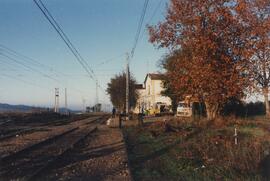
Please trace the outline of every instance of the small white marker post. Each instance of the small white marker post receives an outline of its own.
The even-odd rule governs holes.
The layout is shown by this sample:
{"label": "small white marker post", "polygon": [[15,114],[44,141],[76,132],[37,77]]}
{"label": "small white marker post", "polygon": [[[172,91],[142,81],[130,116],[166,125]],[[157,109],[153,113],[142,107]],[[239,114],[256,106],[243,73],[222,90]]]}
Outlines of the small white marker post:
{"label": "small white marker post", "polygon": [[239,144],[238,143],[237,134],[237,128],[235,126],[234,138],[235,136],[235,145]]}

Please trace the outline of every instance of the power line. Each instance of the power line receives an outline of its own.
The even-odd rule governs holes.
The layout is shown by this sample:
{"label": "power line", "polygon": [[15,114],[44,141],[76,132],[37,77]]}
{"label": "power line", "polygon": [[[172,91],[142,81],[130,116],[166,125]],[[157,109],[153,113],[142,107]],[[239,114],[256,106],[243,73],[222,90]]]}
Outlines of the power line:
{"label": "power line", "polygon": [[[74,45],[70,40],[61,27],[57,22],[53,16],[41,0],[37,0],[39,1],[39,3],[35,0],[33,0],[34,2],[41,11],[45,17],[53,27],[64,42],[75,57],[76,59],[81,65],[88,74],[90,78],[94,80],[96,82],[98,81],[93,70],[89,65],[84,59]],[[106,93],[104,89],[98,84],[97,85],[100,89]]]}
{"label": "power line", "polygon": [[42,86],[32,82],[28,81],[25,80],[18,77],[13,76],[11,75],[0,73],[0,76],[9,78],[20,82],[25,84],[40,88],[44,90],[44,88],[49,88],[46,86]]}
{"label": "power line", "polygon": [[[63,75],[61,76],[65,77],[69,75],[65,74],[62,72],[54,70],[55,69],[47,65],[43,64],[36,60],[30,57],[20,53],[19,52],[12,49],[2,44],[0,44],[0,56],[2,53],[2,56],[6,52],[10,55],[15,56],[17,60],[18,61],[22,61],[28,64],[34,65],[32,64],[40,65],[36,67],[42,68],[47,67],[48,70],[55,72],[56,75]],[[33,70],[31,71],[36,72],[40,74],[41,71],[38,71],[30,69],[29,68],[30,65],[26,66],[23,66],[28,71],[29,70]],[[69,86],[69,88],[82,93],[86,93],[85,92],[75,88],[70,88]],[[10,62],[4,62],[10,65],[13,69],[14,65]],[[63,85],[59,79],[57,82],[62,84],[62,85],[66,87],[66,85]],[[18,57],[20,60],[17,59]],[[87,73],[86,76],[88,76]],[[4,61],[3,59],[2,61]],[[45,74],[44,72],[43,74]],[[22,66],[21,64],[20,65]]]}
{"label": "power line", "polygon": [[125,55],[125,53],[120,54],[119,56],[108,59],[98,64],[98,66],[106,64],[116,59],[117,58],[119,58]]}
{"label": "power line", "polygon": [[153,12],[153,13],[150,18],[147,22],[149,22],[146,24],[149,24],[152,20],[156,14],[161,5],[163,0],[160,0],[155,9]]}
{"label": "power line", "polygon": [[[42,68],[46,68],[50,71],[56,72],[54,73],[57,75],[61,75],[65,77],[69,76],[73,76],[54,70],[55,69],[47,65],[43,64],[36,60],[20,53],[8,47],[1,44],[0,45],[0,53],[1,55],[1,51],[5,51],[9,54],[13,56],[15,56],[21,59],[21,60],[25,60],[28,63],[34,64],[36,66]],[[115,57],[110,58],[104,61],[97,65],[103,65],[110,62],[111,61],[115,60],[115,59],[123,56],[125,54],[123,53]],[[88,74],[84,75],[80,75],[80,76],[84,76],[88,77]],[[100,76],[95,74],[96,78],[97,77]],[[104,91],[104,88],[100,88],[103,89]],[[105,71],[104,69],[103,71]]]}
{"label": "power line", "polygon": [[[0,63],[6,63],[4,64],[6,65],[0,67],[6,68],[7,71],[8,70],[15,72],[18,72],[19,70],[17,66],[17,68],[13,67],[17,65],[11,63],[11,62],[4,60],[2,60],[2,62],[0,60]],[[9,66],[10,69],[7,69]],[[4,70],[6,69],[2,69]],[[28,72],[28,69],[27,70]]]}
{"label": "power line", "polygon": [[4,51],[9,54],[13,56],[15,56],[21,60],[26,61],[24,62],[30,63],[35,66],[43,69],[45,68],[49,71],[51,72],[55,72],[56,75],[60,75],[64,76],[64,74],[47,65],[43,64],[36,60],[20,53],[8,47],[1,44],[0,45],[0,52],[3,51]]}
{"label": "power line", "polygon": [[[127,52],[126,65],[126,99],[126,111],[125,109],[126,114],[129,114],[129,63],[131,58],[133,58],[138,41],[138,39],[139,39],[142,26],[146,12],[147,7],[149,2],[149,0],[145,0],[144,5],[141,16],[139,22],[137,30],[135,37],[134,45],[133,46],[130,55],[130,57],[128,53]],[[128,117],[127,118],[128,120]]]}
{"label": "power line", "polygon": [[[36,69],[31,67],[31,66],[26,64],[22,62],[16,58],[13,58],[0,52],[0,55],[10,60],[11,60],[19,65],[20,65],[26,69],[27,71],[31,70],[30,71],[40,74],[44,77],[54,81],[63,86],[65,87],[67,86],[63,84],[60,80],[56,79],[48,74],[45,73]],[[69,87],[71,90],[85,94],[87,92],[82,91],[78,89]],[[3,59],[0,60],[0,61],[4,62],[11,66],[12,68],[14,65],[10,63],[12,62],[6,61]]]}
{"label": "power line", "polygon": [[[147,22],[146,24],[150,24],[153,19],[155,16],[161,5],[163,0],[160,0],[153,12],[151,16]],[[141,39],[142,39],[147,29],[148,28],[144,28],[144,30],[142,34],[141,35]]]}
{"label": "power line", "polygon": [[31,67],[31,66],[24,64],[26,63],[21,62],[16,59],[2,53],[0,53],[0,55],[13,61],[17,63],[18,64],[19,64],[24,67],[25,67],[30,70],[34,72],[36,72],[42,75],[43,76],[55,81],[59,83],[60,83],[60,81],[51,76],[40,71]]}
{"label": "power line", "polygon": [[[66,87],[66,85],[63,85],[60,81],[45,73],[36,69],[31,67],[31,65],[39,65],[38,67],[42,68],[46,67],[50,70],[52,70],[57,73],[62,75],[65,76],[63,73],[53,70],[53,68],[43,64],[38,61],[31,58],[7,47],[3,45],[0,44],[0,55],[11,60],[17,64],[13,64],[9,61],[7,61],[3,59],[0,60],[3,63],[7,64],[9,67],[14,68],[15,65],[19,65],[26,69],[25,70],[34,72],[42,75],[43,77],[48,78],[56,82],[57,82],[63,86]],[[45,86],[40,86],[31,82],[23,80],[13,76],[5,74],[4,76],[2,73],[2,76],[8,77],[12,79],[14,79],[33,86],[37,86],[41,88],[45,88]],[[75,88],[69,87],[70,90],[74,92],[79,92],[81,95],[87,93],[85,92]],[[9,56],[12,56],[16,58],[12,58]],[[21,58],[19,61],[18,58]],[[5,54],[8,53],[9,55]]]}
{"label": "power line", "polygon": [[78,61],[88,74],[91,79],[95,80],[93,75],[94,75],[93,71],[88,64],[82,57],[78,51],[75,47],[71,42],[60,26],[53,17],[52,15],[46,7],[42,2],[43,1],[39,0],[40,3],[37,2],[37,0],[33,0],[34,2],[43,14],[45,17],[53,27],[58,34],[64,42],[75,57],[77,61]]}
{"label": "power line", "polygon": [[29,81],[26,81],[17,77],[16,77],[9,75],[1,73],[0,76],[8,77],[9,78],[19,81],[23,83],[37,87],[44,89],[45,87],[38,85]]}
{"label": "power line", "polygon": [[95,75],[94,72],[87,62],[87,61],[84,60],[84,59],[78,51],[74,45],[70,40],[63,30],[62,29],[61,27],[54,18],[50,12],[46,7],[42,1],[43,0],[39,0],[39,1],[44,9],[48,14],[51,19],[55,24],[60,31],[66,39],[71,46],[75,51],[79,57],[86,66],[90,71],[93,75]]}
{"label": "power line", "polygon": [[146,12],[147,7],[149,2],[149,0],[145,0],[143,9],[141,15],[138,26],[137,31],[135,37],[135,39],[133,47],[131,51],[131,58],[133,58],[135,51],[138,41],[140,34],[144,19]]}

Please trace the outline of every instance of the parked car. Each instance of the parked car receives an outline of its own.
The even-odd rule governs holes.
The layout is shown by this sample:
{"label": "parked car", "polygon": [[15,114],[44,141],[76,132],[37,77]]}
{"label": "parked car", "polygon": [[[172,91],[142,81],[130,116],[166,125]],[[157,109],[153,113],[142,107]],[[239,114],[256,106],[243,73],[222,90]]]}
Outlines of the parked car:
{"label": "parked car", "polygon": [[177,111],[176,116],[179,117],[191,117],[192,115],[192,106],[190,106],[190,104],[184,101],[183,101],[179,102],[179,103],[177,107]]}

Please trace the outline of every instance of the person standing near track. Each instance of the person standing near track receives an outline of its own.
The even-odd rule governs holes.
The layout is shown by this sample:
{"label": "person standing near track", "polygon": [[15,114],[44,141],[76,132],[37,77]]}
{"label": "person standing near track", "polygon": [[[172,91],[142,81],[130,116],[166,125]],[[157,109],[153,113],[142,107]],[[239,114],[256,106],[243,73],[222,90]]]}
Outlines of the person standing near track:
{"label": "person standing near track", "polygon": [[115,107],[113,107],[112,112],[112,118],[115,118],[116,111]]}

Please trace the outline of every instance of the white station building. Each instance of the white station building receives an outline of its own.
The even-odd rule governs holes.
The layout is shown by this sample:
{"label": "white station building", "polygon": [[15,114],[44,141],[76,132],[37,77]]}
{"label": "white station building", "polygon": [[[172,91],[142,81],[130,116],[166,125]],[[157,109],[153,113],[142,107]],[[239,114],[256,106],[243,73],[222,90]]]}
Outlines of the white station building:
{"label": "white station building", "polygon": [[134,113],[138,113],[141,112],[142,108],[145,110],[148,110],[155,109],[157,105],[158,104],[163,103],[161,104],[166,104],[167,106],[171,106],[171,100],[169,97],[165,96],[164,96],[160,93],[165,89],[163,88],[164,74],[150,73],[146,75],[146,76],[143,84],[139,84],[136,86],[139,96],[136,107],[135,106]]}

